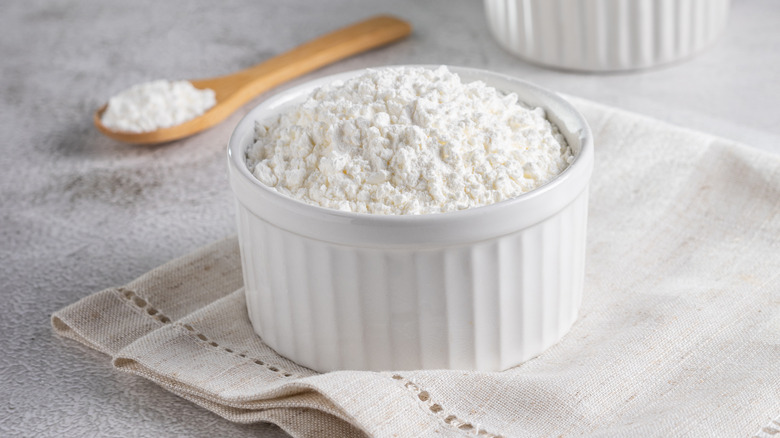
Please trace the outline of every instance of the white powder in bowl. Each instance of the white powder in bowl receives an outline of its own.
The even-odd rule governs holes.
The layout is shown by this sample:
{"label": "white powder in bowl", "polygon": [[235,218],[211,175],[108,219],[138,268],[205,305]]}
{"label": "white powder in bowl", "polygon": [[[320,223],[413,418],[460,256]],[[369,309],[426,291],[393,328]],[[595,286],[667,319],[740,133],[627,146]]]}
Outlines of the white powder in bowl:
{"label": "white powder in bowl", "polygon": [[204,113],[216,104],[215,93],[210,89],[197,89],[188,81],[177,81],[158,80],[136,85],[116,95],[109,100],[108,105],[101,118],[102,124],[113,131],[140,133],[152,131],[177,125],[192,119]]}
{"label": "white powder in bowl", "polygon": [[247,150],[247,166],[261,182],[288,196],[314,205],[346,211],[379,214],[422,214],[447,212],[487,205],[512,198],[541,186],[563,171],[573,160],[571,150],[557,128],[546,119],[544,109],[529,109],[520,103],[516,94],[505,94],[479,81],[464,84],[458,76],[443,66],[435,70],[418,67],[404,67],[373,70],[344,82],[339,81],[314,91],[305,102],[272,119],[256,122],[255,143]]}

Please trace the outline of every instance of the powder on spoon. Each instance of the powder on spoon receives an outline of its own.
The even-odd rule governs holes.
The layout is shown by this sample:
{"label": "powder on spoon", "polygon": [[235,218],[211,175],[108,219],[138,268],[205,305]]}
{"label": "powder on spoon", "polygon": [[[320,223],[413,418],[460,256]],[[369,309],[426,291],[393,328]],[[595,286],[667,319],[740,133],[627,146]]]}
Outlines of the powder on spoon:
{"label": "powder on spoon", "polygon": [[104,126],[114,131],[138,133],[149,132],[178,125],[201,115],[216,104],[215,93],[210,89],[197,89],[188,81],[178,81],[157,80],[136,85],[118,94],[110,99],[101,119]]}

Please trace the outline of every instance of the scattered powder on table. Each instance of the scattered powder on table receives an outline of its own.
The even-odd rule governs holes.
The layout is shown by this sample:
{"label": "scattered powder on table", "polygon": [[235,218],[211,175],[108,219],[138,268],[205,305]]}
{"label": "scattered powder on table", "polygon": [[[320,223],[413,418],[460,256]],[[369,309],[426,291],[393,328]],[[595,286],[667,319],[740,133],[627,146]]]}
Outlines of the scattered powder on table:
{"label": "scattered powder on table", "polygon": [[435,70],[418,67],[399,67],[373,70],[345,81],[339,81],[315,90],[304,102],[269,120],[256,122],[255,143],[247,149],[247,166],[259,181],[285,195],[310,204],[346,211],[377,214],[423,214],[455,211],[491,204],[512,198],[541,186],[563,171],[573,160],[572,152],[557,128],[547,120],[543,109],[523,106],[515,93],[505,94],[479,81],[464,84],[458,76],[443,66]]}
{"label": "scattered powder on table", "polygon": [[136,85],[118,94],[110,99],[107,108],[101,118],[103,125],[115,131],[139,133],[148,132],[177,125],[192,119],[204,113],[216,104],[215,93],[210,89],[197,89],[188,81],[177,81],[158,80]]}

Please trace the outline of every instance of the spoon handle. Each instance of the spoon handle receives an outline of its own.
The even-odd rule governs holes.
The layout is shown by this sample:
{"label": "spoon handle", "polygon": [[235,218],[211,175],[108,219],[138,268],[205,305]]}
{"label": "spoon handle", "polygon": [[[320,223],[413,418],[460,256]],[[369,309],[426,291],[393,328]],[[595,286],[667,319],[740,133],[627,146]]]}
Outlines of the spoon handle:
{"label": "spoon handle", "polygon": [[367,50],[391,43],[408,35],[411,31],[411,26],[406,22],[391,16],[377,16],[317,38],[293,49],[254,66],[226,76],[191,82],[198,88],[210,88],[215,91],[217,100],[227,108],[223,108],[230,113],[259,94],[287,81],[334,62]]}

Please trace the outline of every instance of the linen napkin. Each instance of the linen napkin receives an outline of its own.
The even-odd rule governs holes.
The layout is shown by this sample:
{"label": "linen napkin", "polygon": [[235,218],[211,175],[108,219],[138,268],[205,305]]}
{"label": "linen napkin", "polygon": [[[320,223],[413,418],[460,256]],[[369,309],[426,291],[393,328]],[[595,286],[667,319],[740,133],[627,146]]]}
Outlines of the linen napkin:
{"label": "linen napkin", "polygon": [[53,330],[111,356],[114,368],[141,376],[229,420],[239,422],[273,422],[295,437],[396,437],[679,436],[736,436],[780,437],[780,157],[707,135],[583,100],[571,99],[591,123],[596,139],[596,164],[591,185],[585,289],[580,316],[568,336],[536,358],[504,372],[431,371],[377,372],[344,371],[319,374],[277,355],[253,332],[246,313],[237,242],[233,236],[156,269],[126,285],[98,292],[52,315]]}

